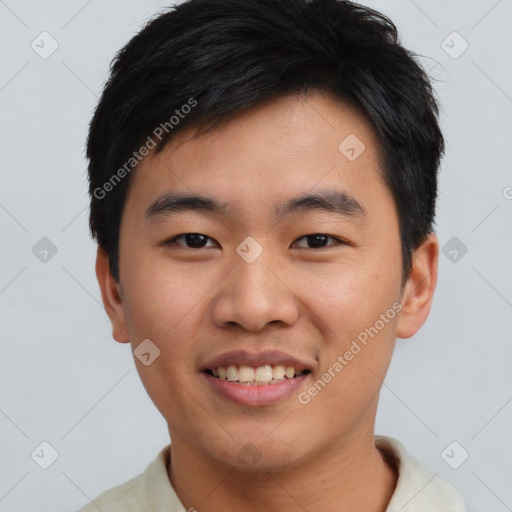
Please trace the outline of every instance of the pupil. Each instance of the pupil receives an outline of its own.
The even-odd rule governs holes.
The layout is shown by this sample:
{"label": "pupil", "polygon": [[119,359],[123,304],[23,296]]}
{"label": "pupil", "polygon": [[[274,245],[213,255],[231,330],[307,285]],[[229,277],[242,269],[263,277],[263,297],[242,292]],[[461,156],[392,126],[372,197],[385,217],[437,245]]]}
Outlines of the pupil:
{"label": "pupil", "polygon": [[199,234],[187,234],[186,237],[187,245],[190,245],[195,248],[199,248],[203,246],[204,242],[204,236]]}
{"label": "pupil", "polygon": [[312,245],[315,247],[321,247],[325,245],[326,244],[322,243],[326,241],[326,236],[324,235],[311,235],[309,236],[308,237],[309,241],[313,240]]}

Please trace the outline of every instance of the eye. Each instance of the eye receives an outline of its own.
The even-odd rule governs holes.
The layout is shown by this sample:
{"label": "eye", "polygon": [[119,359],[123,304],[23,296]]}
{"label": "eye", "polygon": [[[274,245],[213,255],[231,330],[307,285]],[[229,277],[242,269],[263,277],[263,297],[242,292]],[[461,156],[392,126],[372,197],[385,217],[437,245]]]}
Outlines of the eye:
{"label": "eye", "polygon": [[[312,248],[319,249],[317,248],[323,249],[322,248],[326,247],[326,242],[328,239],[335,240],[335,245],[345,244],[346,242],[336,237],[330,235],[317,233],[315,234],[306,235],[296,240],[306,239],[305,240],[313,246],[305,248]],[[329,244],[332,245],[334,244]]]}
{"label": "eye", "polygon": [[200,249],[207,246],[205,244],[207,240],[214,241],[209,237],[199,233],[185,233],[176,236],[167,241],[166,245],[176,244],[179,245],[183,245],[176,241],[183,239],[185,240],[186,248],[196,249]]}

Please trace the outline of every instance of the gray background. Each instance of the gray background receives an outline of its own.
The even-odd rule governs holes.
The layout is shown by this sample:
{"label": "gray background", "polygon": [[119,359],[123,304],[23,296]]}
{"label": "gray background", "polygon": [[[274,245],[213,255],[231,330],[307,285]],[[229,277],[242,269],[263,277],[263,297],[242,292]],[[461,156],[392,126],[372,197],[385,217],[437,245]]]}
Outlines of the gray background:
{"label": "gray background", "polygon": [[[0,276],[1,390],[0,413],[1,442],[0,511],[68,511],[79,507],[101,492],[141,472],[168,440],[166,425],[140,384],[129,348],[112,340],[110,325],[102,307],[94,270],[95,247],[88,234],[84,143],[89,122],[115,52],[164,4],[154,1],[89,0],[32,2],[20,0],[0,0],[0,114],[0,225],[2,234]],[[446,254],[441,254],[439,282],[431,315],[422,330],[411,340],[400,340],[382,391],[376,432],[397,438],[432,471],[453,483],[465,496],[471,511],[512,511],[512,382],[510,366],[512,359],[512,174],[510,164],[512,97],[512,0],[465,1],[384,0],[365,3],[389,15],[398,27],[405,46],[426,57],[422,62],[438,80],[436,88],[443,107],[442,122],[448,149],[442,165],[437,223],[439,237]],[[50,461],[50,450],[39,445],[46,440],[59,454],[48,470],[39,466]],[[32,41],[39,52],[51,50],[51,42],[44,30],[59,44],[55,52],[45,59],[31,47]],[[49,253],[46,236],[58,251]]]}

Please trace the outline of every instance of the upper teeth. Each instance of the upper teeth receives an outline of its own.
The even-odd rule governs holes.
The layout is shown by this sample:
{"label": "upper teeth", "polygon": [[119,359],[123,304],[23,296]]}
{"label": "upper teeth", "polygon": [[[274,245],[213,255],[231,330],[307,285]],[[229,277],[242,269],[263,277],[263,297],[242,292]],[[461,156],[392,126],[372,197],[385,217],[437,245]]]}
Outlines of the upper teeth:
{"label": "upper teeth", "polygon": [[292,378],[296,375],[301,375],[302,371],[297,371],[291,366],[287,367],[280,365],[273,366],[269,365],[265,365],[257,367],[229,365],[227,367],[223,366],[218,367],[211,370],[214,376],[231,381],[238,381],[243,383],[260,382],[267,383],[273,380],[281,380],[285,377],[288,378]]}

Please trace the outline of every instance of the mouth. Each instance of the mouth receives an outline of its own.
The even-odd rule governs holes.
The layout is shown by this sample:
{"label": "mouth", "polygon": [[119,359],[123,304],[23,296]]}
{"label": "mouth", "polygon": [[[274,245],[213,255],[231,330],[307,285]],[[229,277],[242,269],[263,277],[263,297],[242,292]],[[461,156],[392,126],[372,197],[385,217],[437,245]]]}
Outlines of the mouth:
{"label": "mouth", "polygon": [[300,387],[305,386],[310,379],[316,366],[316,360],[297,357],[285,352],[277,350],[262,350],[255,352],[244,350],[234,350],[214,357],[205,363],[200,370],[203,380],[210,390],[219,398],[250,407],[259,407],[285,401],[298,393]]}
{"label": "mouth", "polygon": [[236,365],[232,364],[225,366],[220,366],[213,368],[203,370],[207,375],[220,380],[225,380],[232,383],[248,386],[255,386],[276,385],[290,379],[295,379],[312,372],[308,369],[297,370],[292,366],[266,364],[259,366]]}

